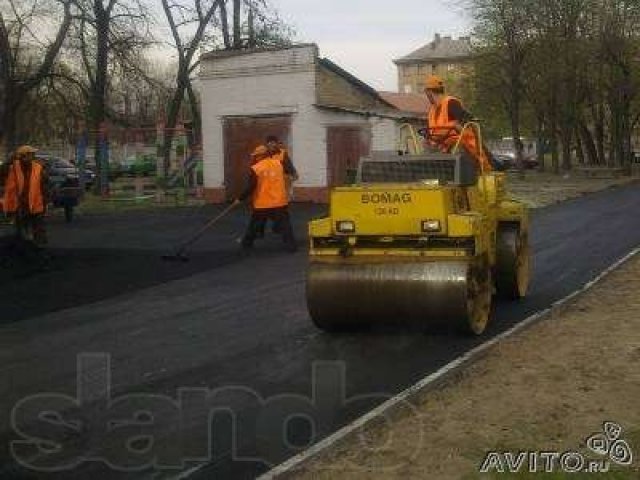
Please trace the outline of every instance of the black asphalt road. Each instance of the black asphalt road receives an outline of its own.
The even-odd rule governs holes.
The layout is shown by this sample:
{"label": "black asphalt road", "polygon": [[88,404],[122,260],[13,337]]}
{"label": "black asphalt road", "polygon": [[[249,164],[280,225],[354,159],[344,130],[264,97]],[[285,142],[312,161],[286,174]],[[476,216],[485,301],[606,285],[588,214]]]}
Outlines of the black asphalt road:
{"label": "black asphalt road", "polygon": [[[573,291],[640,244],[640,189],[635,185],[591,195],[533,212],[532,235],[535,273],[529,298],[521,302],[497,304],[490,332],[478,339],[461,338],[446,332],[379,331],[335,336],[317,331],[306,314],[304,291],[305,253],[285,254],[273,238],[248,255],[239,253],[236,241],[247,218],[238,211],[199,243],[190,263],[165,263],[159,257],[169,246],[198,227],[215,209],[79,217],[77,223],[65,226],[58,218],[52,221],[53,258],[44,272],[35,260],[4,261],[0,274],[0,419],[0,478],[170,478],[198,466],[190,478],[251,478],[333,431],[487,339]],[[315,207],[296,207],[295,215],[302,245],[305,220],[321,212]]]}

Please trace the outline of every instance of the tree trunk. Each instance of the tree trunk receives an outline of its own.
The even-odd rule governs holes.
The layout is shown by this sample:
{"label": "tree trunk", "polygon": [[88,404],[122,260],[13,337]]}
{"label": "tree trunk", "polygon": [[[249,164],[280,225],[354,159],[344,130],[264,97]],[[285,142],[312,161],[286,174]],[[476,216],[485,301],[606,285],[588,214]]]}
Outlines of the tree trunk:
{"label": "tree trunk", "polygon": [[233,0],[233,49],[241,49],[241,0]]}
{"label": "tree trunk", "polygon": [[190,80],[187,86],[187,92],[191,113],[192,118],[193,138],[193,145],[200,145],[202,137],[201,114],[197,96],[194,91],[193,86]]}
{"label": "tree trunk", "polygon": [[96,189],[97,193],[103,195],[107,193],[108,184],[107,180],[108,168],[108,159],[101,157],[105,150],[101,144],[105,139],[101,137],[105,119],[105,110],[109,49],[109,29],[110,19],[101,2],[95,2],[96,34],[96,64],[95,77],[91,89],[90,109],[91,129],[95,136],[94,152],[95,156],[97,175]]}
{"label": "tree trunk", "polygon": [[549,132],[550,146],[551,150],[552,170],[554,174],[560,174],[560,169],[557,134],[557,93],[555,90],[552,92]]}
{"label": "tree trunk", "polygon": [[518,120],[512,117],[511,121],[512,125],[511,127],[513,140],[513,145],[517,169],[520,178],[524,178],[525,174],[524,164],[523,157],[523,144],[520,135],[520,126]]}
{"label": "tree trunk", "polygon": [[248,7],[249,8],[248,17],[248,48],[255,48],[256,44],[255,31],[255,24],[254,11],[253,7],[250,3]]}
{"label": "tree trunk", "polygon": [[586,153],[588,164],[592,165],[596,165],[599,163],[598,158],[598,154],[594,140],[592,134],[584,123],[580,123],[578,127],[579,137]]}
{"label": "tree trunk", "polygon": [[520,92],[518,87],[519,81],[516,75],[511,75],[511,90],[509,110],[515,158],[519,176],[522,180],[525,176],[524,164],[523,157],[523,144],[521,140],[520,123]]}
{"label": "tree trunk", "polygon": [[623,164],[622,165],[624,169],[626,174],[631,174],[631,167],[633,154],[632,141],[631,116],[629,109],[629,103],[625,103],[625,115],[623,119],[623,139],[622,137]]}
{"label": "tree trunk", "polygon": [[19,95],[13,95],[13,89],[10,85],[6,85],[6,95],[4,104],[3,121],[3,134],[6,158],[8,159],[10,154],[15,150],[18,140],[18,133],[16,129],[19,106],[17,100]]}
{"label": "tree trunk", "polygon": [[631,106],[632,100],[632,81],[627,72],[625,70],[624,75],[623,87],[621,90],[622,94],[621,111],[621,121],[620,136],[619,140],[620,144],[621,162],[621,167],[623,167],[626,173],[631,174],[632,141],[631,143],[632,132],[631,128],[632,122]]}
{"label": "tree trunk", "polygon": [[165,125],[163,149],[162,150],[162,157],[163,165],[162,173],[164,178],[168,177],[170,165],[171,150],[173,141],[174,133],[177,123],[178,118],[184,97],[186,87],[184,83],[180,83],[177,87],[168,106],[167,121]]}
{"label": "tree trunk", "polygon": [[602,105],[598,105],[596,117],[594,121],[595,135],[595,144],[597,153],[598,161],[597,160],[598,165],[606,165],[605,142],[605,133],[604,118],[603,109]]}
{"label": "tree trunk", "polygon": [[584,166],[586,162],[585,159],[585,154],[583,148],[582,142],[580,138],[579,132],[579,128],[577,126],[575,130],[575,134],[576,152],[577,160],[580,166]]}
{"label": "tree trunk", "polygon": [[551,161],[552,165],[552,170],[554,174],[560,174],[560,160],[558,146],[557,134],[554,132],[552,132],[550,138]]}
{"label": "tree trunk", "polygon": [[538,164],[538,171],[543,172],[545,171],[545,141],[544,118],[538,117],[536,124],[536,157]]}
{"label": "tree trunk", "polygon": [[220,6],[221,26],[222,32],[224,45],[226,50],[232,49],[232,44],[230,35],[227,10],[226,3]]}
{"label": "tree trunk", "polygon": [[615,130],[617,127],[615,117],[616,116],[612,115],[612,123],[609,136],[608,154],[608,158],[606,164],[609,167],[614,167],[616,162],[616,150],[615,141],[616,135]]}
{"label": "tree trunk", "polygon": [[565,172],[571,170],[572,162],[571,148],[572,144],[572,129],[563,126],[561,130],[562,156],[562,168]]}

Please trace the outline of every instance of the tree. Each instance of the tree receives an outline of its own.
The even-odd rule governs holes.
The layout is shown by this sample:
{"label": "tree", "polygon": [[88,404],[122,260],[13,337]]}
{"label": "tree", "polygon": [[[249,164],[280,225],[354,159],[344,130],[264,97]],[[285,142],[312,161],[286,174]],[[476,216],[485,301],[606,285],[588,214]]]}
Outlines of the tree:
{"label": "tree", "polygon": [[[3,0],[0,4],[0,103],[2,107],[0,119],[0,140],[4,141],[7,153],[14,148],[18,139],[17,116],[29,94],[39,87],[50,75],[71,25],[73,12],[71,0]],[[61,15],[62,20],[54,29],[54,35],[49,38],[42,34],[41,24],[47,24],[46,19]]]}
{"label": "tree", "polygon": [[501,92],[501,100],[508,115],[517,163],[521,172],[523,172],[521,131],[521,112],[523,96],[523,79],[524,65],[530,50],[530,38],[531,30],[529,21],[531,17],[530,6],[531,2],[526,0],[473,0],[471,9],[474,13],[476,38],[479,43],[478,54],[490,65],[484,86],[493,85]]}
{"label": "tree", "polygon": [[[203,4],[202,0],[194,0],[193,8],[188,8],[174,0],[161,0],[164,12],[171,31],[174,47],[178,56],[178,61],[175,88],[168,106],[163,148],[163,169],[165,176],[168,170],[170,153],[173,137],[173,132],[176,126],[181,107],[185,96],[185,92],[189,92],[190,101],[192,108],[196,108],[197,101],[191,83],[191,75],[198,66],[198,62],[194,60],[205,36],[206,31],[213,19],[216,9],[223,7],[225,2],[221,0],[212,0],[207,4]],[[195,31],[190,37],[182,31],[195,27]],[[198,112],[192,112],[194,118],[198,116]]]}
{"label": "tree", "polygon": [[[161,0],[164,13],[172,35],[172,46],[177,54],[178,62],[175,80],[175,87],[167,108],[167,114],[162,152],[164,173],[167,175],[174,133],[185,97],[189,106],[195,143],[199,143],[201,136],[199,101],[193,87],[192,76],[200,64],[197,55],[204,46],[212,50],[234,50],[286,44],[291,32],[265,0],[192,0],[188,3],[176,0]],[[231,16],[232,22],[229,26],[229,5],[232,9]]]}
{"label": "tree", "polygon": [[[637,60],[640,54],[640,4],[635,0],[531,0],[523,3],[500,0],[471,0],[475,18],[477,39],[480,46],[477,61],[478,87],[482,92],[476,96],[502,102],[502,108],[511,120],[513,136],[517,138],[519,127],[534,129],[539,140],[550,148],[553,172],[571,169],[574,149],[579,162],[628,166],[630,161],[632,131],[640,120],[640,71]],[[534,114],[530,117],[522,114],[528,110]],[[540,160],[543,148],[538,148]],[[480,106],[489,111],[486,103]]]}
{"label": "tree", "polygon": [[605,67],[605,77],[606,101],[610,115],[610,148],[609,165],[618,165],[629,169],[632,155],[631,139],[633,126],[640,114],[639,102],[640,84],[640,69],[637,64],[640,53],[640,4],[636,1],[614,0],[602,0],[599,35],[600,42],[600,57]]}
{"label": "tree", "polygon": [[[104,124],[108,114],[107,99],[111,75],[110,68],[136,68],[137,53],[143,48],[151,44],[149,28],[149,16],[141,0],[74,0],[80,12],[74,31],[75,47],[79,54],[88,86],[88,113],[90,130],[99,137],[103,134]],[[95,153],[97,172],[99,177],[98,188],[104,193],[106,173],[106,159],[101,159],[100,141],[95,141]]]}

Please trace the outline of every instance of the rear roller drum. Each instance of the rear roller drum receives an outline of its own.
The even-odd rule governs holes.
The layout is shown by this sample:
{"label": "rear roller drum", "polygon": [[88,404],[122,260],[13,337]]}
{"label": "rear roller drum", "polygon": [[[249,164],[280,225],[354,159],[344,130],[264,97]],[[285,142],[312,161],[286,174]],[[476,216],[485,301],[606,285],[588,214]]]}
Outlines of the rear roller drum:
{"label": "rear roller drum", "polygon": [[495,276],[497,293],[503,298],[518,299],[525,296],[528,289],[530,269],[530,256],[527,233],[516,223],[503,223],[498,226],[496,242],[496,261]]}
{"label": "rear roller drum", "polygon": [[490,270],[485,261],[481,265],[477,265],[469,270],[467,284],[467,313],[466,318],[461,318],[458,324],[458,329],[461,333],[469,335],[479,335],[483,333],[489,321],[491,308],[492,292]]}

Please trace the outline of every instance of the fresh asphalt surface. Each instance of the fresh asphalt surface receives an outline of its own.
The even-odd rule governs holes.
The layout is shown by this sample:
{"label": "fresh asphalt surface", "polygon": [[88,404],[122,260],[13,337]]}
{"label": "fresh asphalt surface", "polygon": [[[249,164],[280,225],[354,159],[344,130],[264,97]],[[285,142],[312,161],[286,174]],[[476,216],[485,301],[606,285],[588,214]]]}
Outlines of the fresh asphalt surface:
{"label": "fresh asphalt surface", "polygon": [[[497,303],[490,331],[478,339],[462,338],[447,332],[377,331],[335,336],[315,330],[306,312],[304,286],[306,259],[304,248],[294,255],[284,253],[274,237],[258,244],[248,256],[241,253],[236,241],[245,226],[246,212],[237,211],[199,242],[189,263],[166,263],[159,257],[218,210],[214,207],[142,213],[79,216],[74,224],[66,225],[57,217],[51,220],[52,259],[46,271],[39,271],[37,262],[25,260],[0,262],[0,443],[0,478],[169,478],[201,465],[189,478],[251,478],[328,434],[467,351],[573,291],[640,244],[640,187],[631,184],[532,212],[533,279],[529,296],[523,302]],[[104,398],[107,370],[96,354],[84,369],[82,382],[76,382],[77,356],[82,353],[107,354],[110,361],[109,405]],[[322,212],[318,207],[296,206],[293,213],[302,247],[307,219]],[[32,445],[10,444],[26,437],[52,440],[64,448],[49,455]],[[156,443],[145,453],[145,438],[124,448],[125,441],[141,433],[152,434]],[[315,383],[312,379],[313,364],[320,368]],[[134,416],[137,410],[151,411],[153,415]],[[303,414],[315,421],[315,434]],[[135,417],[139,425],[123,425]],[[14,457],[30,467],[20,468]],[[119,420],[108,431],[108,421]],[[311,402],[313,382],[316,401]],[[287,425],[285,418],[297,414]],[[213,419],[207,432],[207,418]]]}

